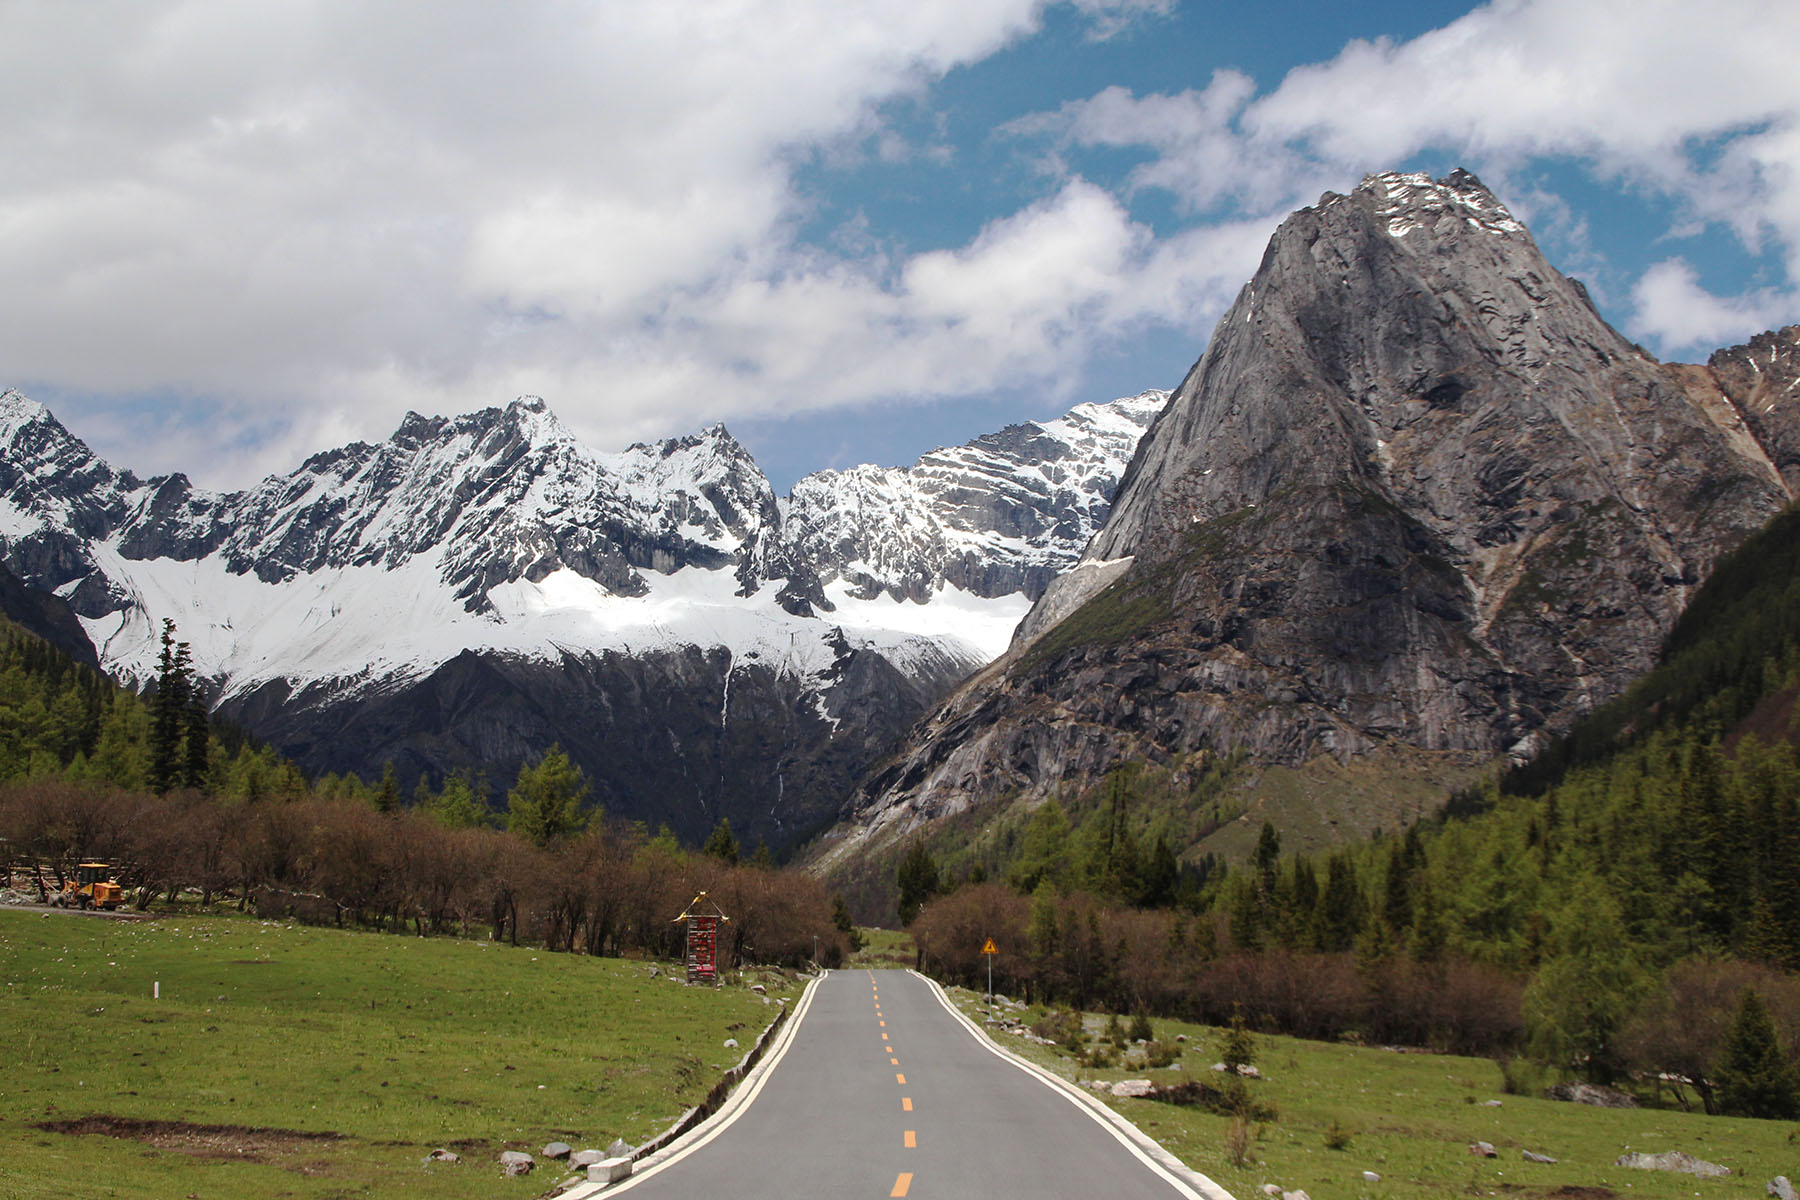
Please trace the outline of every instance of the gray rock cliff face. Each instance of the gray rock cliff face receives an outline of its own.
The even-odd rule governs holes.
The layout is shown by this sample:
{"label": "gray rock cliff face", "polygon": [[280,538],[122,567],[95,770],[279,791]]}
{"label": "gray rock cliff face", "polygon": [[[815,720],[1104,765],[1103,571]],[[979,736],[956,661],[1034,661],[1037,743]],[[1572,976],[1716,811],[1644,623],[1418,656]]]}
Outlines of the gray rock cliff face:
{"label": "gray rock cliff face", "polygon": [[[1757,439],[1789,437],[1773,417],[1748,422],[1731,395],[1747,391],[1744,355],[1728,351],[1707,368],[1665,368],[1600,319],[1581,286],[1550,267],[1525,229],[1476,178],[1460,170],[1444,179],[1383,174],[1290,216],[1195,365],[1139,446],[1103,528],[1070,578],[1041,599],[1006,660],[966,684],[918,727],[908,748],[865,785],[850,814],[858,826],[899,826],[1008,794],[1040,795],[1089,781],[1127,757],[1156,761],[1199,749],[1244,749],[1268,762],[1296,763],[1322,753],[1347,758],[1390,744],[1487,755],[1528,753],[1536,737],[1611,696],[1649,666],[1656,646],[1713,560],[1786,504],[1790,488]],[[1768,388],[1772,352],[1792,380],[1793,336],[1747,351]]]}

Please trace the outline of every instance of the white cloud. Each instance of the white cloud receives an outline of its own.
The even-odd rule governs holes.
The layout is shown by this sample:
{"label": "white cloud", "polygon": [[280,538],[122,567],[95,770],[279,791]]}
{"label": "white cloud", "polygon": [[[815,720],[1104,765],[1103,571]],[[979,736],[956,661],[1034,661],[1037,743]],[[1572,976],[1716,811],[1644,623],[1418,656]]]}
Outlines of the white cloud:
{"label": "white cloud", "polygon": [[[264,449],[303,446],[327,432],[383,436],[406,407],[450,412],[540,390],[579,428],[605,437],[675,433],[681,421],[777,410],[790,401],[768,382],[820,389],[792,367],[808,355],[744,340],[742,330],[824,322],[817,339],[845,358],[906,313],[880,260],[819,262],[793,242],[801,207],[789,177],[795,150],[874,130],[877,107],[1033,32],[1047,0],[895,0],[846,6],[833,0],[706,0],[678,5],[311,2],[259,7],[228,0],[154,4],[9,4],[0,9],[0,162],[0,366],[14,382],[65,394],[167,392],[224,398],[150,421],[116,410],[111,428],[135,428],[130,465],[152,468],[222,457],[171,444],[185,437],[228,451],[247,429],[263,430]],[[1162,0],[1079,0],[1091,21],[1116,24],[1164,8]],[[730,324],[744,296],[758,292],[798,310]],[[270,431],[273,404],[294,403],[287,438]],[[831,385],[832,403],[878,394]]]}
{"label": "white cloud", "polygon": [[1793,321],[1796,312],[1800,312],[1800,297],[1790,290],[1760,289],[1737,296],[1719,297],[1703,289],[1696,273],[1689,264],[1678,258],[1658,262],[1644,273],[1633,292],[1634,312],[1631,328],[1634,334],[1658,339],[1670,353],[1685,350],[1708,351],[1722,346],[1744,342],[1755,333]]}
{"label": "white cloud", "polygon": [[[795,162],[869,153],[892,164],[952,153],[941,137],[915,149],[882,124],[883,107],[1034,33],[1050,0],[707,0],[676,5],[314,0],[269,7],[222,0],[80,5],[0,2],[0,368],[11,383],[68,395],[166,393],[195,398],[158,414],[90,406],[85,434],[138,470],[186,466],[211,482],[236,482],[352,436],[385,437],[404,410],[459,412],[535,391],[598,446],[679,432],[707,421],[1029,385],[1067,389],[1095,349],[1152,323],[1204,330],[1253,268],[1268,232],[1289,207],[1432,147],[1500,172],[1544,154],[1580,157],[1607,179],[1679,196],[1687,221],[1725,221],[1747,242],[1779,245],[1800,279],[1800,79],[1784,58],[1800,37],[1800,9],[1790,4],[1498,2],[1409,43],[1359,42],[1260,96],[1248,75],[1219,70],[1200,91],[1141,97],[1117,87],[1013,128],[1153,153],[1115,197],[1048,148],[1037,200],[992,216],[966,245],[906,257],[882,229],[851,218],[827,246],[803,245]],[[1727,318],[1778,309],[1787,293],[1707,304],[1694,279],[1671,267],[1638,288],[1639,313],[1654,337],[1702,341]],[[1169,10],[1169,0],[1072,0],[1095,37]],[[1125,206],[1146,188],[1173,193],[1186,228],[1154,232]],[[1530,202],[1577,228],[1550,195]]]}
{"label": "white cloud", "polygon": [[[1447,151],[1502,184],[1509,173],[1547,155],[1582,160],[1603,180],[1666,194],[1680,203],[1685,231],[1707,222],[1722,222],[1753,250],[1772,238],[1783,250],[1789,279],[1800,280],[1800,73],[1792,69],[1790,48],[1800,42],[1800,6],[1781,0],[1721,4],[1666,0],[1623,6],[1608,0],[1500,0],[1408,42],[1354,41],[1329,61],[1295,69],[1271,92],[1257,97],[1247,76],[1219,71],[1204,90],[1141,97],[1115,87],[1020,127],[1059,130],[1076,144],[1150,147],[1157,156],[1132,173],[1133,186],[1167,189],[1191,212],[1307,202],[1325,186],[1339,187],[1428,151]],[[1689,312],[1697,324],[1660,326],[1676,344],[1693,344],[1717,326],[1699,305],[1677,304],[1659,310],[1672,322]],[[1539,208],[1560,217],[1555,197],[1537,196]],[[1652,291],[1668,294],[1671,276],[1651,281]]]}

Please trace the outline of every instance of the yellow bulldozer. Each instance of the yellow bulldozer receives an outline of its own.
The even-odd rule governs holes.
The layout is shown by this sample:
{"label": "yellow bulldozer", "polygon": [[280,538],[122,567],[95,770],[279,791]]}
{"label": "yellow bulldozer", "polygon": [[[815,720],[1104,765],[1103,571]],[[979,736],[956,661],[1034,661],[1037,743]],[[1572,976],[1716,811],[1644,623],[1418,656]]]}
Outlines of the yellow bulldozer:
{"label": "yellow bulldozer", "polygon": [[117,909],[122,900],[122,886],[111,877],[111,869],[107,863],[89,862],[79,864],[74,877],[66,881],[63,890],[53,898],[53,902],[84,909],[99,908],[109,911]]}

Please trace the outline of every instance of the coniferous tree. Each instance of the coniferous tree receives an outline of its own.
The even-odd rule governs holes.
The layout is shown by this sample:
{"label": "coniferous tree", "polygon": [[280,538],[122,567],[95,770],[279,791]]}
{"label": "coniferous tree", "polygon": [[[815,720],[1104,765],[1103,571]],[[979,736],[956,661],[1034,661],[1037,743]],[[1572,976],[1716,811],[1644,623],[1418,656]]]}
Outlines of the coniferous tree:
{"label": "coniferous tree", "polygon": [[832,919],[834,927],[841,933],[845,935],[852,952],[860,950],[864,944],[862,936],[857,929],[842,893],[835,893],[832,899]]}
{"label": "coniferous tree", "polygon": [[182,782],[186,756],[184,742],[188,724],[188,711],[191,693],[191,652],[188,644],[175,639],[176,626],[172,619],[165,618],[162,627],[156,692],[151,701],[152,715],[149,785],[157,794],[165,793]]}
{"label": "coniferous tree", "polygon": [[1714,1073],[1721,1110],[1728,1115],[1775,1119],[1800,1118],[1800,1080],[1796,1079],[1795,1067],[1783,1052],[1771,1016],[1757,992],[1746,987]]}
{"label": "coniferous tree", "polygon": [[910,925],[926,902],[939,892],[940,883],[937,865],[922,841],[915,839],[909,846],[902,859],[897,872],[899,918],[903,926]]}
{"label": "coniferous tree", "polygon": [[507,828],[541,846],[572,836],[587,827],[588,815],[584,807],[589,788],[582,773],[558,744],[552,746],[538,763],[523,765],[514,786],[508,793]]}
{"label": "coniferous tree", "polygon": [[371,794],[371,803],[377,812],[387,814],[396,812],[401,806],[401,795],[395,765],[391,759],[385,763],[379,782]]}
{"label": "coniferous tree", "polygon": [[728,818],[721,817],[702,847],[702,852],[729,865],[735,865],[739,862],[740,850],[739,844],[732,832]]}
{"label": "coniferous tree", "polygon": [[192,690],[186,714],[184,737],[183,786],[197,790],[206,788],[211,772],[211,735],[206,704],[197,684]]}

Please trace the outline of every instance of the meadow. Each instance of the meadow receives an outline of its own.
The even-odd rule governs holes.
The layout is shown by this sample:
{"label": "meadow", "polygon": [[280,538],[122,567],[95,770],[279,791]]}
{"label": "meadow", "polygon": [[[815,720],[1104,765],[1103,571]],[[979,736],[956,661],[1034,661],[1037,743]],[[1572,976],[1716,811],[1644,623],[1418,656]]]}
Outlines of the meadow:
{"label": "meadow", "polygon": [[[541,1195],[562,1173],[544,1160],[530,1177],[503,1179],[495,1162],[502,1149],[538,1153],[552,1139],[601,1149],[619,1136],[635,1146],[660,1132],[707,1092],[719,1076],[753,1041],[779,1010],[745,985],[761,981],[771,998],[798,997],[798,981],[778,971],[748,973],[716,991],[672,983],[668,964],[564,954],[479,941],[342,931],[223,915],[130,920],[0,908],[0,1044],[0,1195],[12,1200],[82,1197],[452,1198]],[[421,1163],[440,1146],[461,1155],[459,1165]]]}
{"label": "meadow", "polygon": [[[1777,1174],[1800,1179],[1800,1129],[1790,1122],[1715,1117],[1651,1108],[1615,1110],[1551,1101],[1536,1095],[1506,1094],[1501,1067],[1486,1059],[1255,1035],[1260,1080],[1247,1081],[1252,1100],[1275,1109],[1275,1117],[1252,1124],[1244,1164],[1235,1165],[1228,1147],[1232,1118],[1152,1100],[1107,1098],[1107,1102],[1187,1163],[1244,1200],[1259,1200],[1265,1185],[1306,1192],[1314,1200],[1426,1200],[1458,1195],[1599,1200],[1615,1196],[1684,1200],[1765,1195],[1766,1184]],[[1178,1065],[1156,1071],[1133,1066],[1083,1067],[1068,1052],[1002,1032],[995,1037],[1004,1047],[1079,1083],[1145,1078],[1166,1086],[1189,1078],[1216,1085],[1223,1029],[1155,1019],[1154,1037],[1181,1049]],[[1657,1154],[1674,1149],[1733,1169],[1731,1177],[1714,1179],[1613,1165],[1626,1152]],[[952,1000],[978,1021],[986,1012],[981,993],[952,987]],[[1084,1023],[1091,1035],[1103,1035],[1107,1017],[1086,1013]],[[1477,1157],[1468,1151],[1476,1141],[1493,1145],[1497,1158]],[[1039,1005],[1017,1013],[1029,1024],[1043,1019],[1048,1011]],[[1558,1159],[1553,1165],[1524,1161],[1525,1150]]]}

